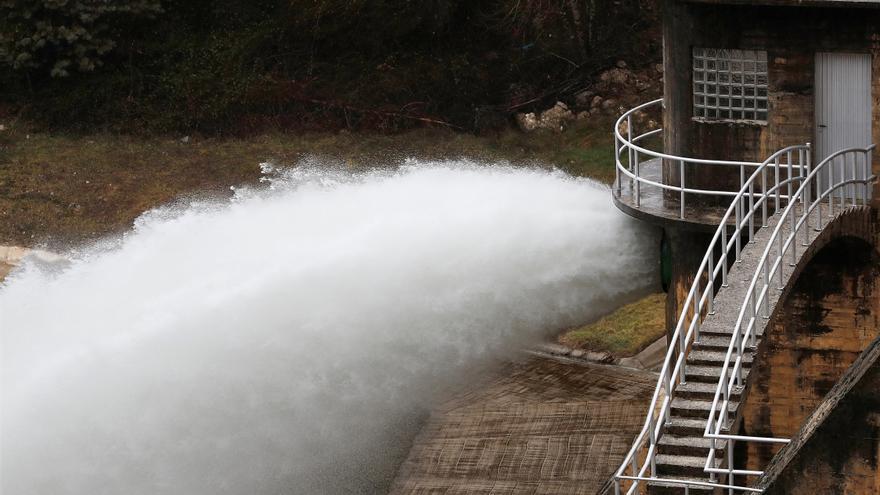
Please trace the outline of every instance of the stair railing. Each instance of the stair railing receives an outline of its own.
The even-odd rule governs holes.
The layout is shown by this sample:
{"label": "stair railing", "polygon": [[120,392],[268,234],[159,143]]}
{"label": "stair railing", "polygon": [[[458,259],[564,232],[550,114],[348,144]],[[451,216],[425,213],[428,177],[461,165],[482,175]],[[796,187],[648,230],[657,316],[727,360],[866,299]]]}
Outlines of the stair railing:
{"label": "stair railing", "polygon": [[[614,494],[621,495],[625,482],[629,482],[628,495],[634,494],[642,482],[651,481],[679,484],[686,489],[690,486],[700,486],[705,482],[657,478],[655,460],[658,441],[668,417],[677,384],[684,383],[687,357],[692,343],[699,338],[700,323],[705,311],[714,315],[714,296],[720,277],[720,286],[727,286],[728,263],[740,262],[743,237],[749,242],[753,241],[756,219],[760,210],[760,226],[767,225],[771,199],[776,209],[781,208],[781,202],[792,197],[792,185],[799,177],[809,174],[810,148],[808,144],[783,148],[758,165],[756,169],[742,184],[722,218],[697,271],[692,285],[684,302],[668,348],[643,426],[614,476]],[[775,180],[768,190],[768,175]],[[743,491],[755,491],[745,487],[734,487]],[[728,233],[730,220],[733,220],[732,232]],[[715,484],[716,487],[727,487],[722,484]],[[716,250],[721,252],[716,258]]]}
{"label": "stair railing", "polygon": [[[615,180],[613,190],[615,195],[619,197],[622,191],[622,181],[627,177],[632,192],[634,206],[639,209],[642,195],[642,187],[652,187],[674,192],[679,201],[679,219],[685,219],[687,195],[735,197],[738,191],[722,189],[705,189],[686,186],[686,169],[695,166],[717,166],[738,167],[740,177],[740,187],[745,183],[748,169],[760,166],[759,162],[700,159],[672,155],[648,149],[639,144],[652,137],[658,137],[664,132],[662,128],[648,130],[640,133],[635,128],[634,117],[639,112],[656,107],[662,107],[663,99],[658,99],[637,106],[624,113],[616,122],[614,129],[615,147]],[[642,163],[654,159],[666,160],[678,167],[679,184],[668,184],[650,179],[642,175]]]}
{"label": "stair railing", "polygon": [[[785,444],[791,439],[727,434],[721,433],[728,421],[730,398],[735,388],[743,386],[743,357],[747,345],[752,348],[756,345],[758,321],[770,319],[770,289],[783,290],[785,284],[783,265],[787,256],[792,257],[789,266],[794,267],[797,261],[798,235],[803,230],[802,248],[808,246],[811,216],[815,217],[815,231],[823,229],[823,206],[827,206],[829,219],[834,217],[836,208],[841,209],[866,203],[870,196],[870,185],[875,179],[871,174],[871,157],[875,144],[864,148],[850,148],[839,150],[823,160],[805,176],[795,177],[787,183],[789,199],[759,259],[739,312],[733,331],[709,414],[704,436],[712,440],[704,469],[713,477],[725,475],[729,494],[734,494],[735,476],[760,476],[764,471],[733,468],[733,448],[736,441]],[[717,444],[719,440],[727,442],[726,450],[727,454],[726,467],[717,467]],[[780,233],[788,225],[789,233],[784,236]],[[792,184],[799,182],[799,187],[792,192]],[[778,275],[778,286],[772,285]],[[760,198],[765,206],[768,198]],[[779,199],[778,183],[775,192]],[[777,208],[780,200],[776,199]]]}

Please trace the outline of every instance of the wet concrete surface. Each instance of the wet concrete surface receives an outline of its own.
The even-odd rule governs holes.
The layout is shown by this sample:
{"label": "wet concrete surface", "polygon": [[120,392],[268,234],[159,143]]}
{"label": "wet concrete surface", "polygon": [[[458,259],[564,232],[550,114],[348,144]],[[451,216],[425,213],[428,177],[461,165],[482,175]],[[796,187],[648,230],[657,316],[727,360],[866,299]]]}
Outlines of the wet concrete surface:
{"label": "wet concrete surface", "polygon": [[600,365],[559,357],[533,356],[519,363],[508,363],[488,382],[454,398],[434,410],[419,434],[391,489],[392,494],[522,495],[589,494],[599,491],[619,465],[640,428],[656,381],[656,373],[617,366]]}

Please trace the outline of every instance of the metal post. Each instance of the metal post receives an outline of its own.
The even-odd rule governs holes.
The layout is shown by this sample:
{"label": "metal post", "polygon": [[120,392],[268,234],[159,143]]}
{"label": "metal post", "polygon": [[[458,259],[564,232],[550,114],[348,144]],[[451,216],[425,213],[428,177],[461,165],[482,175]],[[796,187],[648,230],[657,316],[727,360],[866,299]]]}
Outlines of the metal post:
{"label": "metal post", "polygon": [[628,157],[629,171],[632,172],[633,170],[632,139],[632,127],[631,116],[627,116],[627,153]]}
{"label": "metal post", "polygon": [[856,178],[856,155],[853,153],[847,153],[845,156],[848,158],[851,165],[851,173],[852,171],[851,179],[853,182],[847,187],[850,192],[852,206],[856,206],[857,203],[856,186],[855,182]]}
{"label": "metal post", "polygon": [[788,195],[788,199],[787,204],[790,204],[792,200],[792,181],[793,177],[792,156],[791,150],[786,153],[787,158],[788,180],[787,187]]}
{"label": "metal post", "polygon": [[[779,285],[778,289],[783,291],[784,287],[783,265],[784,261],[784,239],[782,235],[777,236],[778,252],[778,256],[777,258],[779,262],[777,266],[778,273],[779,277]],[[780,222],[784,221],[784,218],[780,218]]]}
{"label": "metal post", "polygon": [[741,240],[740,229],[742,213],[742,207],[741,198],[736,198],[735,215],[735,220],[736,224],[734,232],[735,238],[735,261],[740,263],[741,259],[740,255],[741,253]]}
{"label": "metal post", "polygon": [[[802,190],[801,198],[802,208],[802,227],[807,227],[803,229],[805,234],[804,235],[803,246],[808,246],[809,236],[809,221],[808,217],[809,209],[809,184],[803,183]],[[795,235],[795,242],[797,238]]]}
{"label": "metal post", "polygon": [[620,156],[620,151],[619,142],[617,136],[616,131],[614,136],[615,164],[615,181],[616,189],[619,196],[621,189],[621,184],[619,168]]}
{"label": "metal post", "polygon": [[[684,354],[686,348],[685,339],[685,333],[686,335],[685,327],[681,327],[679,334],[679,351],[680,355]],[[679,383],[684,383],[685,379],[685,368],[686,364],[683,359],[680,369],[679,379]],[[670,401],[671,397],[672,390],[668,388],[668,392],[670,395]]]}
{"label": "metal post", "polygon": [[720,260],[721,264],[722,272],[722,287],[728,287],[727,278],[727,254],[728,250],[727,233],[727,228],[726,223],[721,229],[722,252],[722,256]]}
{"label": "metal post", "polygon": [[748,227],[749,235],[748,236],[750,244],[754,243],[754,202],[754,183],[752,180],[749,184],[749,206],[748,223]]}
{"label": "metal post", "polygon": [[635,186],[635,207],[638,208],[640,207],[640,164],[638,158],[638,153],[639,152],[635,151],[635,161],[634,165],[636,178],[634,186]]}
{"label": "metal post", "polygon": [[790,213],[790,220],[791,238],[790,249],[791,247],[792,260],[790,266],[794,267],[796,265],[797,257],[797,242],[796,219],[796,213],[793,208]]}
{"label": "metal post", "polygon": [[775,206],[774,214],[780,210],[780,170],[779,172],[780,165],[780,161],[778,155],[774,160],[775,182],[776,187],[775,188],[776,203]]}
{"label": "metal post", "polygon": [[767,217],[768,219],[767,206],[768,198],[766,176],[766,167],[764,167],[761,174],[762,186],[762,200],[763,198],[762,207],[762,227],[767,227]]}
{"label": "metal post", "polygon": [[[653,411],[649,412],[649,446],[656,446],[656,433],[654,424],[654,420]],[[654,477],[656,476],[656,463],[655,459],[656,455],[652,455],[650,459],[650,466],[651,476]]]}
{"label": "metal post", "polygon": [[[708,293],[708,314],[713,315],[715,314],[713,301],[714,299],[714,249],[710,248],[708,262],[708,288],[707,286]],[[699,335],[695,336],[695,341],[698,336]]]}
{"label": "metal post", "polygon": [[727,446],[728,468],[728,477],[727,484],[731,486],[728,490],[728,495],[734,495],[734,490],[732,486],[734,485],[733,460],[733,452],[734,442],[732,439],[728,439]]}
{"label": "metal post", "polygon": [[817,212],[817,223],[815,228],[816,232],[821,231],[822,225],[822,184],[821,180],[822,176],[822,173],[817,173],[815,177],[816,177],[816,190]]}
{"label": "metal post", "polygon": [[835,185],[834,180],[834,166],[837,162],[837,158],[832,158],[830,162],[826,165],[828,168],[828,174],[829,178],[828,183],[828,218],[834,218],[834,195],[836,191],[834,189]]}
{"label": "metal post", "polygon": [[806,176],[805,172],[804,161],[804,149],[798,149],[798,159],[799,171],[798,175],[801,180],[798,183],[802,185],[805,181]]}
{"label": "metal post", "polygon": [[766,290],[764,300],[764,313],[763,317],[768,320],[769,316],[769,302],[770,280],[770,272],[768,259],[764,258],[764,263],[763,269],[764,275],[764,290]]}
{"label": "metal post", "polygon": [[685,208],[685,164],[684,160],[679,160],[680,166],[680,218],[684,220]]}

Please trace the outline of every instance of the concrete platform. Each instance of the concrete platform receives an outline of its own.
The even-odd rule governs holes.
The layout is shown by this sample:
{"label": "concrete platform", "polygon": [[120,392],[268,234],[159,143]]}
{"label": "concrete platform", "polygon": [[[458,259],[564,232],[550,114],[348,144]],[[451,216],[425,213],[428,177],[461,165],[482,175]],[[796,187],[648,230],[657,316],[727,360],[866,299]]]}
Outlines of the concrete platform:
{"label": "concrete platform", "polygon": [[597,493],[619,465],[642,425],[646,408],[657,379],[656,373],[613,366],[588,364],[564,358],[534,357],[522,363],[506,365],[487,385],[457,397],[435,410],[418,436],[391,489],[391,494],[522,495],[567,495]]}
{"label": "concrete platform", "polygon": [[[694,231],[715,232],[732,198],[728,198],[721,201],[724,206],[709,206],[699,203],[699,195],[691,194],[686,196],[684,218],[680,218],[680,202],[678,198],[664,198],[663,188],[642,184],[639,191],[639,199],[637,203],[634,187],[628,177],[622,175],[621,188],[617,189],[616,184],[612,185],[612,194],[615,205],[625,213],[636,218],[659,226],[682,227]],[[640,164],[639,176],[652,181],[662,182],[662,169],[660,158],[646,161]]]}

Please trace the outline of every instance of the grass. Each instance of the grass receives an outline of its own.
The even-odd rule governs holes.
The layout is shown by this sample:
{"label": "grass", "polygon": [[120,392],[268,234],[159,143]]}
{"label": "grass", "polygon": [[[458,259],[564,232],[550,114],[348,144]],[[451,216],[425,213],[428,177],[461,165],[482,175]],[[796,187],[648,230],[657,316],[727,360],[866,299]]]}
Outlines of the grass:
{"label": "grass", "polygon": [[606,351],[618,357],[633,356],[665,334],[665,294],[657,293],[621,307],[612,313],[593,323],[567,331],[558,338],[560,343],[572,348],[596,351]]}
{"label": "grass", "polygon": [[610,182],[613,176],[611,120],[603,119],[596,121],[581,121],[562,133],[522,133],[512,129],[494,136],[482,137],[439,129],[423,129],[396,135],[360,134],[353,133],[294,135],[277,133],[244,138],[193,138],[184,143],[180,136],[144,137],[105,134],[87,135],[30,134],[21,124],[0,131],[0,244],[57,247],[85,242],[128,229],[136,217],[144,211],[188,195],[229,196],[231,186],[256,184],[260,176],[259,162],[270,160],[281,165],[294,165],[305,156],[318,156],[353,169],[395,165],[407,157],[433,159],[463,157],[492,162],[504,159],[514,164],[554,166],[573,174]]}

